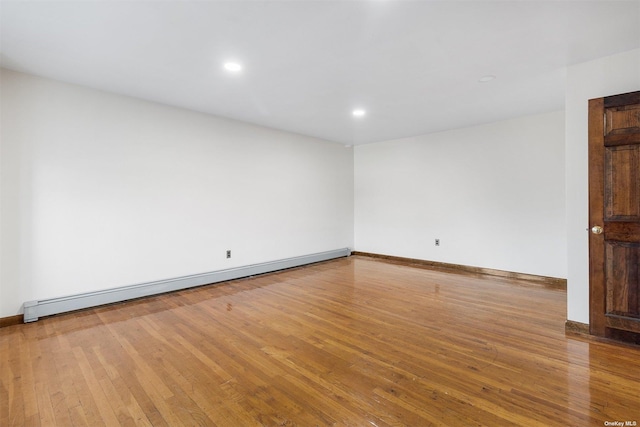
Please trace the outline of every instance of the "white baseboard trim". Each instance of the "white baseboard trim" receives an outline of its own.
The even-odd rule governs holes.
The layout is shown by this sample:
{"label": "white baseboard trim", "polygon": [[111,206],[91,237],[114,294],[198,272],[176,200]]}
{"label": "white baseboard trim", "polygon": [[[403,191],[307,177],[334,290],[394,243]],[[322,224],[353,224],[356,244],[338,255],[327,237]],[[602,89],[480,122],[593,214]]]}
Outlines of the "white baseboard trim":
{"label": "white baseboard trim", "polygon": [[154,295],[210,284],[267,273],[332,259],[349,256],[352,252],[348,247],[335,250],[240,267],[158,281],[144,283],[78,294],[70,296],[24,302],[24,323],[37,321],[40,317],[72,311]]}

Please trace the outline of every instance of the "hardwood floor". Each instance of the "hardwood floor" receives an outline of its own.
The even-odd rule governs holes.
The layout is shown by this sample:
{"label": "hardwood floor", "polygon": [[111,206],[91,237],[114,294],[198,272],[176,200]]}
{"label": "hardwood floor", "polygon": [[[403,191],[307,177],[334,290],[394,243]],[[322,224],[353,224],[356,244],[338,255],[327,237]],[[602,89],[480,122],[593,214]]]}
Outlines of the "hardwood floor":
{"label": "hardwood floor", "polygon": [[640,348],[567,336],[564,331],[566,296],[565,291],[497,277],[450,274],[354,256],[297,269],[44,319],[36,323],[0,328],[0,426],[193,426],[326,426],[434,426],[605,426],[605,421],[640,422]]}

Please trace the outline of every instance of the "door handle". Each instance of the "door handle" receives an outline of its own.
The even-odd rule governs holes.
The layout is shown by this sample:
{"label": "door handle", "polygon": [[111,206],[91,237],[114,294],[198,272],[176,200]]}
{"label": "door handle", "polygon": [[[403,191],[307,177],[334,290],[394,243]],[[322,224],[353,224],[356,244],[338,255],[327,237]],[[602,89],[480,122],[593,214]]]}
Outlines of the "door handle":
{"label": "door handle", "polygon": [[596,226],[598,225],[591,227],[591,232],[594,234],[598,235],[603,233],[603,228],[600,226]]}

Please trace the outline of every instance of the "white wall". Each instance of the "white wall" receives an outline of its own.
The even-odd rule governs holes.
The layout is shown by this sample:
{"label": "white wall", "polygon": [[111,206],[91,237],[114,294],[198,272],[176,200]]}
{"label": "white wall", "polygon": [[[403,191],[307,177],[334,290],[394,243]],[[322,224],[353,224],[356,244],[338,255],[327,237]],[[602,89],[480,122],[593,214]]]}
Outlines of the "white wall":
{"label": "white wall", "polygon": [[[22,302],[193,274],[353,246],[353,151],[338,144],[260,127],[8,71],[2,69],[1,92],[1,223],[0,318],[19,314]],[[232,259],[225,259],[225,249],[232,249]]]}
{"label": "white wall", "polygon": [[[568,319],[588,323],[588,231],[587,99],[640,90],[640,50],[634,50],[567,68],[566,116],[558,112],[400,140],[355,147],[355,172],[352,151],[336,144],[2,70],[0,124],[0,317],[18,314],[24,301],[106,288],[214,270],[348,246],[357,250],[568,278]],[[224,259],[224,250],[233,249],[232,260]],[[441,238],[441,247],[432,245],[435,238]]]}
{"label": "white wall", "polygon": [[[564,182],[564,112],[553,112],[485,125],[355,147],[355,249],[360,251],[556,277],[566,278],[566,248]],[[433,245],[436,238],[441,240],[440,248]]]}
{"label": "white wall", "polygon": [[567,319],[583,323],[589,323],[589,301],[588,208],[588,100],[606,96],[640,90],[640,48],[631,51],[572,66],[567,69],[566,112],[566,200],[568,257]]}

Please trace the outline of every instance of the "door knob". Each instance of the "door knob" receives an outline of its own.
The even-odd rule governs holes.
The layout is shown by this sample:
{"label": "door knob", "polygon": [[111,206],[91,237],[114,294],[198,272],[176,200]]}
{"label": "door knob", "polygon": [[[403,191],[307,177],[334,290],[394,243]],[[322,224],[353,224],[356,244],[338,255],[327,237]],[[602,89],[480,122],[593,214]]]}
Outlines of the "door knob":
{"label": "door knob", "polygon": [[596,226],[598,225],[594,226],[593,226],[591,230],[593,234],[594,234],[598,235],[603,233],[603,228],[600,226]]}

